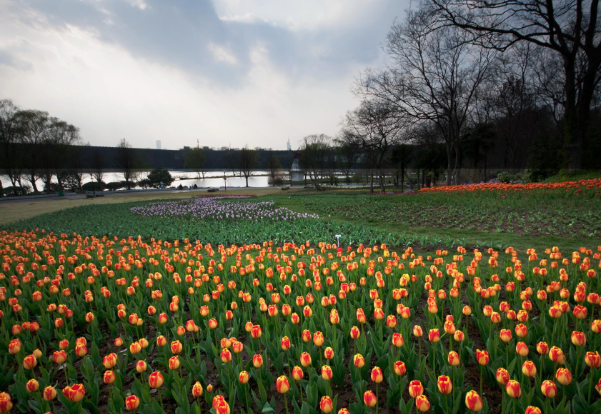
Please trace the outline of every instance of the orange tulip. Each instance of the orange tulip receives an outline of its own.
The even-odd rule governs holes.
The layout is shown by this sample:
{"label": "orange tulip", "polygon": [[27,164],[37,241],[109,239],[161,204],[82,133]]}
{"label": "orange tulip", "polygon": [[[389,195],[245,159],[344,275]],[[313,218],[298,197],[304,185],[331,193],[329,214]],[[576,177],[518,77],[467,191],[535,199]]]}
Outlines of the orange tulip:
{"label": "orange tulip", "polygon": [[554,382],[549,380],[546,380],[542,382],[541,387],[541,391],[543,395],[547,398],[553,398],[557,395],[558,389],[557,391],[557,386]]}
{"label": "orange tulip", "polygon": [[423,395],[424,388],[422,384],[419,380],[414,380],[410,382],[408,387],[411,398],[415,398],[419,395]]}
{"label": "orange tulip", "polygon": [[259,354],[255,354],[253,357],[253,366],[256,368],[260,368],[263,364],[263,359],[261,355]]}
{"label": "orange tulip", "polygon": [[23,359],[23,368],[26,370],[32,369],[37,365],[37,361],[36,357],[32,354],[27,356]]}
{"label": "orange tulip", "polygon": [[466,395],[465,399],[465,403],[468,410],[476,412],[480,411],[483,407],[482,399],[481,398],[477,392],[473,390],[470,390]]}
{"label": "orange tulip", "polygon": [[150,388],[157,389],[161,387],[163,385],[164,381],[162,374],[158,371],[154,371],[156,372],[151,373],[149,377],[149,384]]}
{"label": "orange tulip", "polygon": [[487,351],[485,350],[481,350],[477,349],[476,353],[476,357],[477,361],[480,365],[487,365],[489,362],[489,355]]}
{"label": "orange tulip", "polygon": [[522,370],[523,374],[528,377],[534,377],[536,374],[537,370],[535,365],[534,362],[530,361],[526,361],[523,363]]}
{"label": "orange tulip", "polygon": [[499,335],[501,340],[506,343],[511,341],[512,339],[512,334],[510,329],[501,329]]}
{"label": "orange tulip", "polygon": [[396,361],[394,365],[394,370],[396,375],[401,376],[405,375],[406,371],[406,367],[404,362],[400,361]]}
{"label": "orange tulip", "polygon": [[572,343],[576,346],[582,346],[587,343],[586,342],[586,338],[583,332],[575,331],[573,331],[571,335],[571,339]]}
{"label": "orange tulip", "polygon": [[139,406],[140,402],[139,398],[135,395],[131,395],[126,398],[125,402],[126,408],[128,411],[132,411],[136,410]]}
{"label": "orange tulip", "polygon": [[449,365],[454,366],[458,366],[460,363],[460,359],[458,353],[455,351],[450,351],[448,355],[448,361]]}
{"label": "orange tulip", "polygon": [[513,398],[519,398],[521,394],[521,390],[519,382],[518,382],[514,380],[510,380],[506,385],[506,391],[509,396]]}
{"label": "orange tulip", "polygon": [[319,347],[323,345],[324,341],[324,337],[321,331],[316,331],[313,336],[313,341],[315,345]]}
{"label": "orange tulip", "polygon": [[327,381],[331,380],[333,376],[333,372],[330,366],[326,365],[323,365],[321,369],[321,375],[323,379]]}
{"label": "orange tulip", "polygon": [[307,352],[303,352],[300,357],[300,361],[302,366],[305,367],[311,366],[312,362],[310,355]]}
{"label": "orange tulip", "polygon": [[192,389],[192,393],[193,397],[198,398],[199,398],[202,396],[203,392],[203,388],[200,382],[197,381],[193,386]]}
{"label": "orange tulip", "polygon": [[26,388],[28,392],[32,393],[38,391],[39,387],[39,385],[38,381],[34,379],[30,379],[26,384]]}
{"label": "orange tulip", "polygon": [[183,347],[180,341],[178,340],[174,340],[176,341],[172,341],[170,346],[172,354],[178,354],[182,352]]}
{"label": "orange tulip", "polygon": [[55,388],[51,386],[47,386],[44,390],[42,394],[45,401],[50,401],[54,400],[57,396],[57,392]]}
{"label": "orange tulip", "polygon": [[0,413],[6,413],[10,412],[13,406],[10,395],[8,393],[4,392],[0,392]]}
{"label": "orange tulip", "polygon": [[106,370],[103,376],[103,380],[105,384],[111,384],[116,380],[116,376],[114,372],[111,370]]}
{"label": "orange tulip", "polygon": [[501,367],[497,369],[496,374],[496,379],[500,384],[505,385],[509,382],[510,377],[508,371],[504,368]]}
{"label": "orange tulip", "polygon": [[368,391],[365,392],[363,397],[365,405],[369,407],[374,407],[377,403],[377,399],[374,393],[373,392],[368,390]]}
{"label": "orange tulip", "polygon": [[443,394],[450,394],[452,391],[452,387],[453,389],[452,383],[449,377],[444,375],[442,375],[438,377],[437,384],[439,391]]}
{"label": "orange tulip", "polygon": [[430,329],[429,333],[428,334],[429,341],[436,343],[437,342],[440,340],[440,334],[439,329]]}
{"label": "orange tulip", "polygon": [[320,409],[323,413],[327,414],[331,412],[333,409],[333,403],[330,397],[328,396],[323,396],[320,401]]}
{"label": "orange tulip", "polygon": [[83,385],[81,384],[75,384],[72,386],[67,386],[67,387],[63,389],[63,395],[73,402],[78,402],[82,400],[84,398],[85,394],[85,389]]}
{"label": "orange tulip", "polygon": [[365,365],[365,361],[363,356],[360,354],[355,354],[353,358],[353,362],[356,368],[361,368]]}
{"label": "orange tulip", "polygon": [[556,378],[559,383],[565,386],[569,385],[571,383],[572,379],[572,375],[570,371],[566,368],[559,368],[556,373]]}
{"label": "orange tulip", "polygon": [[424,395],[421,395],[417,396],[415,401],[417,409],[422,412],[428,411],[430,408],[430,404],[428,398]]}
{"label": "orange tulip", "polygon": [[277,392],[283,394],[287,393],[290,387],[289,382],[286,376],[281,376],[277,378],[276,382],[276,386]]}
{"label": "orange tulip", "polygon": [[598,368],[601,364],[601,358],[599,352],[587,352],[585,355],[585,361],[588,366],[592,368]]}
{"label": "orange tulip", "polygon": [[292,375],[295,380],[295,381],[299,381],[303,379],[304,375],[304,374],[301,367],[297,366],[295,366],[292,371]]}

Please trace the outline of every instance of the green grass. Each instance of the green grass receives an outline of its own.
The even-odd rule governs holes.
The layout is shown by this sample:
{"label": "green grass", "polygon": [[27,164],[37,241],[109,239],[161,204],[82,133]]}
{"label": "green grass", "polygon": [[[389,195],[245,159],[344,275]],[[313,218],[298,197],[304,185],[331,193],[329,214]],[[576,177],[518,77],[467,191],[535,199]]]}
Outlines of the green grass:
{"label": "green grass", "polygon": [[276,242],[333,241],[336,234],[342,235],[341,243],[345,245],[384,243],[394,246],[421,245],[422,249],[449,248],[459,245],[482,248],[493,247],[498,249],[512,246],[519,249],[534,248],[541,249],[557,245],[564,249],[577,249],[581,246],[601,245],[601,200],[594,195],[578,196],[562,192],[478,193],[424,193],[396,196],[371,196],[362,191],[329,191],[320,192],[279,193],[258,197],[252,200],[275,200],[278,207],[285,207],[298,212],[319,214],[320,219],[299,219],[292,222],[255,222],[247,220],[200,220],[189,217],[144,217],[130,213],[131,207],[144,204],[149,201],[106,205],[92,205],[62,210],[3,225],[5,230],[27,230],[41,228],[58,233],[76,233],[99,236],[139,236],[167,240],[187,238],[215,244],[252,243],[270,240]]}

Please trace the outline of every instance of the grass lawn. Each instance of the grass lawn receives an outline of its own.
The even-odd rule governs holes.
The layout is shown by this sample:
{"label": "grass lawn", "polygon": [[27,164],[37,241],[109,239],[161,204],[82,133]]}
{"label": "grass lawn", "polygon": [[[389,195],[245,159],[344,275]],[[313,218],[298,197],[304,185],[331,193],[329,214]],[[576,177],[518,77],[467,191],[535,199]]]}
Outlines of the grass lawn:
{"label": "grass lawn", "polygon": [[601,199],[593,193],[557,190],[433,193],[420,193],[409,195],[370,195],[364,190],[329,190],[321,192],[299,189],[286,192],[279,190],[236,189],[215,194],[219,196],[248,194],[257,196],[253,201],[275,201],[274,208],[281,207],[302,213],[319,214],[319,220],[308,219],[259,225],[243,220],[197,220],[189,215],[177,217],[140,217],[131,213],[131,207],[169,200],[188,200],[192,197],[206,195],[206,192],[183,192],[126,194],[94,199],[72,199],[8,202],[0,203],[0,225],[7,229],[27,229],[40,228],[63,233],[80,232],[89,234],[126,236],[137,235],[170,239],[196,238],[214,243],[229,243],[270,239],[277,241],[332,240],[336,234],[342,234],[341,243],[349,244],[385,242],[393,246],[418,245],[430,250],[441,247],[450,248],[457,245],[502,248],[509,246],[521,249],[532,248],[540,249],[556,245],[570,249],[578,249],[582,244],[601,245]]}

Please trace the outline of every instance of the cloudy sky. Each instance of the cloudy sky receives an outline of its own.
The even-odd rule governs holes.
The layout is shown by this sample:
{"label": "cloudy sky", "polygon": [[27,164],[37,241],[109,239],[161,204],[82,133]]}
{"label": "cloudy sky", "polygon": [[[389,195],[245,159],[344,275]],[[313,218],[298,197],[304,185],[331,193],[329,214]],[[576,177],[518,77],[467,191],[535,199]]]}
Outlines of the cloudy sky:
{"label": "cloudy sky", "polygon": [[0,0],[0,99],[8,98],[21,108],[44,110],[79,127],[84,143],[112,146],[125,137],[136,147],[155,147],[155,140],[161,140],[163,148],[174,149],[197,144],[218,147],[230,145],[284,149],[288,137],[295,148],[303,136],[314,133],[337,134],[343,114],[359,103],[349,90],[356,76],[365,68],[382,65],[386,59],[381,47],[394,18],[403,16],[409,0]]}

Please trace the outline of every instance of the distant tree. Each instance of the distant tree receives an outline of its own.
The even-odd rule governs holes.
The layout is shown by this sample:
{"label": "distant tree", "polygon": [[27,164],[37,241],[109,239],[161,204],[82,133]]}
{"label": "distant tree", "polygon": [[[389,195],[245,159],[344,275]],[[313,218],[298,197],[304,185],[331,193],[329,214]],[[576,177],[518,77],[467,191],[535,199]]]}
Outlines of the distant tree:
{"label": "distant tree", "polygon": [[331,155],[331,138],[324,134],[320,134],[318,135],[311,135],[304,137],[301,145],[299,163],[301,168],[309,178],[317,190],[321,190],[322,188],[320,182],[324,172],[327,168],[328,164],[328,160]]}
{"label": "distant tree", "polygon": [[81,147],[73,147],[71,150],[71,154],[68,169],[59,172],[60,177],[59,182],[61,181],[64,182],[65,188],[68,188],[74,190],[82,191],[83,181],[84,175],[84,171],[81,154]]}
{"label": "distant tree", "polygon": [[[413,150],[412,146],[405,144],[401,144],[393,147],[391,154],[390,161],[391,163],[400,174],[400,181],[401,191],[404,191],[405,176],[407,168],[411,160],[413,154]],[[397,187],[399,184],[399,178],[397,174]]]}
{"label": "distant tree", "polygon": [[497,137],[493,125],[489,123],[479,123],[472,128],[462,143],[462,153],[473,161],[472,168],[479,170],[483,169],[484,178],[486,178],[487,162],[487,157],[494,145]]}
{"label": "distant tree", "polygon": [[496,54],[492,51],[469,44],[469,36],[460,29],[452,26],[431,30],[431,14],[423,8],[408,12],[404,22],[395,22],[389,34],[386,49],[393,63],[387,68],[378,72],[368,71],[360,81],[356,91],[360,96],[382,100],[392,105],[398,113],[416,122],[427,121],[433,124],[439,129],[447,148],[447,185],[451,184],[452,177],[455,176],[455,184],[459,184],[460,143],[476,108],[477,98],[488,75]]}
{"label": "distant tree", "polygon": [[156,187],[160,185],[162,181],[165,187],[170,186],[173,181],[173,178],[167,169],[159,168],[152,170],[148,175],[147,179],[152,187]]}
{"label": "distant tree", "polygon": [[[21,180],[21,168],[20,157],[21,153],[16,146],[20,141],[21,135],[20,126],[16,118],[19,108],[13,104],[12,100],[0,100],[0,171],[4,173],[10,180],[12,188],[22,187]],[[0,189],[3,187],[0,181]]]}
{"label": "distant tree", "polygon": [[558,84],[562,86],[562,103],[564,114],[563,148],[566,159],[563,164],[572,168],[582,168],[583,155],[587,141],[595,95],[599,90],[601,79],[601,48],[599,0],[549,0],[543,1],[521,0],[429,0],[425,2],[432,12],[430,19],[434,26],[448,27],[452,25],[461,29],[469,36],[466,40],[487,48],[505,51],[517,43],[529,44],[552,53],[553,61],[562,63],[556,67],[562,76]]}
{"label": "distant tree", "polygon": [[351,142],[347,142],[341,137],[334,139],[335,145],[336,165],[339,170],[344,173],[346,182],[349,183],[351,171],[356,167],[362,154],[361,147]]}
{"label": "distant tree", "polygon": [[[38,193],[37,180],[44,177],[43,173],[45,169],[49,169],[52,161],[52,154],[50,154],[47,147],[50,118],[48,112],[36,110],[20,110],[15,115],[15,120],[18,124],[18,128],[20,132],[20,142],[27,145],[22,151],[23,164],[25,165],[25,173],[26,179],[30,184],[33,189],[34,193]],[[48,186],[48,181],[45,186]]]}
{"label": "distant tree", "polygon": [[130,143],[124,138],[118,144],[115,162],[117,167],[122,173],[124,177],[125,186],[128,190],[131,189],[133,183],[136,179],[138,175],[138,169],[140,168],[141,164]]}
{"label": "distant tree", "polygon": [[275,185],[277,179],[279,174],[279,170],[281,170],[282,166],[279,159],[276,155],[272,154],[270,149],[268,163],[268,165],[270,181],[272,185]]}
{"label": "distant tree", "polygon": [[239,167],[240,157],[238,153],[238,151],[232,150],[226,148],[225,150],[221,149],[225,152],[224,159],[224,161],[227,168],[231,170],[233,175],[236,176],[236,172],[238,171]]}
{"label": "distant tree", "polygon": [[203,180],[206,172],[205,168],[206,160],[206,155],[205,151],[201,148],[195,148],[190,150],[185,154],[184,159],[184,168],[192,170],[196,172],[199,179],[200,179],[202,175]]}
{"label": "distant tree", "polygon": [[246,187],[248,187],[248,179],[251,174],[252,170],[256,167],[258,158],[257,150],[249,149],[247,145],[246,147],[240,150],[240,158],[239,162],[241,175],[243,175],[246,181]]}
{"label": "distant tree", "polygon": [[385,161],[392,146],[399,141],[400,137],[401,118],[393,105],[384,100],[374,99],[365,99],[358,108],[348,113],[344,122],[341,140],[347,145],[358,147],[365,153],[369,162],[372,177],[369,191],[373,193],[373,171],[378,171],[380,187],[381,191],[385,191],[385,185],[383,171]]}
{"label": "distant tree", "polygon": [[92,156],[90,166],[90,175],[91,179],[99,183],[103,183],[104,173],[106,166],[104,160],[100,154],[98,150],[94,150]]}

